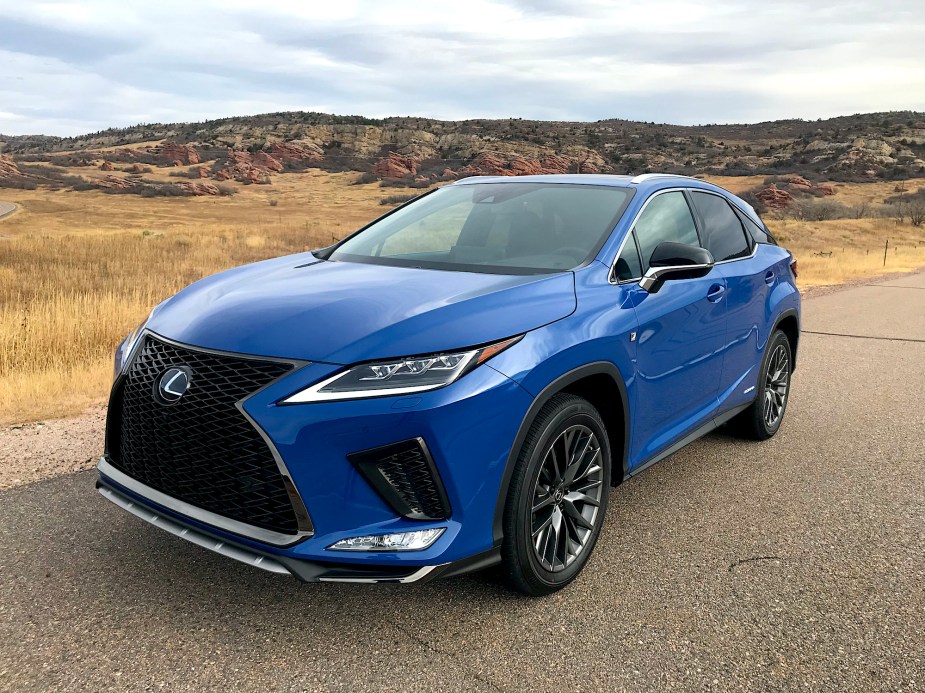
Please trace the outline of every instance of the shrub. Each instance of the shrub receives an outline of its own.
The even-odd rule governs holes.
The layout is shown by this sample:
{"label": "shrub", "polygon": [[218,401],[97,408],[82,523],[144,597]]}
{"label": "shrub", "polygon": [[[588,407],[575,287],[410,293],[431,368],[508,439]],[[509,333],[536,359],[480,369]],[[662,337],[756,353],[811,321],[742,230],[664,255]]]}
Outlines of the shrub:
{"label": "shrub", "polygon": [[380,200],[380,205],[401,204],[417,197],[417,195],[411,194],[397,194],[385,197]]}
{"label": "shrub", "polygon": [[840,202],[828,199],[815,199],[809,198],[796,200],[785,210],[785,215],[805,221],[825,221],[835,219],[857,218],[855,210]]}
{"label": "shrub", "polygon": [[383,179],[379,185],[384,188],[394,187],[399,188],[407,188],[418,189],[429,188],[432,184],[430,180],[418,182],[409,177],[404,178],[394,179]]}
{"label": "shrub", "polygon": [[355,185],[359,185],[373,183],[379,180],[379,178],[377,174],[370,172],[365,172],[360,175],[353,183]]}
{"label": "shrub", "polygon": [[232,185],[227,183],[219,183],[217,186],[220,196],[233,196],[237,192],[236,187]]}

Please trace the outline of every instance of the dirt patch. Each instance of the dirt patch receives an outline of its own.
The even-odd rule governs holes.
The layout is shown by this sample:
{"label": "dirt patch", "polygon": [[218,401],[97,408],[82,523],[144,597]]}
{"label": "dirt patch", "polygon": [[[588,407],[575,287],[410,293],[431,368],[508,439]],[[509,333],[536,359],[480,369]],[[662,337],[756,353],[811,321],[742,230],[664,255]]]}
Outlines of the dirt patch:
{"label": "dirt patch", "polygon": [[8,426],[0,429],[0,490],[72,472],[88,469],[95,465],[103,449],[105,422],[105,406],[95,406],[79,417]]}

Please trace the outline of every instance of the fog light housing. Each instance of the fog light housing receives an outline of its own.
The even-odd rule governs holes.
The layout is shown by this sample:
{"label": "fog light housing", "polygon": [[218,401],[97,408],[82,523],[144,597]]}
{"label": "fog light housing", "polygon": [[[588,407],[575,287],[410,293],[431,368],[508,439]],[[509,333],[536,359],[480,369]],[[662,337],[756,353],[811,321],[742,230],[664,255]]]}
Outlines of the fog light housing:
{"label": "fog light housing", "polygon": [[432,528],[396,533],[353,537],[341,540],[328,547],[329,550],[346,551],[416,551],[423,550],[431,546],[444,532],[446,528]]}

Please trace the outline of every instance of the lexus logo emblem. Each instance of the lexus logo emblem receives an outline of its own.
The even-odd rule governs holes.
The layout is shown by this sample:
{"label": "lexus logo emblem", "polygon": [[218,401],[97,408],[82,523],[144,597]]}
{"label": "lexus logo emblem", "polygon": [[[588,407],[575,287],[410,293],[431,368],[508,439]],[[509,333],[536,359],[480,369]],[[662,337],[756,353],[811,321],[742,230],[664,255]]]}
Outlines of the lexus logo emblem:
{"label": "lexus logo emblem", "polygon": [[162,402],[166,404],[174,404],[188,391],[191,381],[191,372],[189,368],[185,367],[175,367],[169,369],[162,374],[157,382],[156,388],[157,394]]}

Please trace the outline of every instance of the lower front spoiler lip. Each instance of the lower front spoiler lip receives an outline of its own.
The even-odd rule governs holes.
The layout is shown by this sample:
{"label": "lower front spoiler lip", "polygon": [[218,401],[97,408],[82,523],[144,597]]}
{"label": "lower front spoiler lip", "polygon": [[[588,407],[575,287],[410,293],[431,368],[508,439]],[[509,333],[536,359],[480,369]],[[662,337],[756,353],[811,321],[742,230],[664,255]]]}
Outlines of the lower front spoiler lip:
{"label": "lower front spoiler lip", "polygon": [[442,572],[448,564],[429,566],[396,567],[376,566],[367,567],[350,564],[330,564],[289,558],[261,552],[234,542],[214,537],[192,526],[183,523],[151,508],[126,495],[109,484],[105,478],[99,477],[96,483],[96,488],[102,496],[116,505],[148,523],[199,546],[229,558],[272,573],[290,575],[306,582],[400,583],[411,583],[431,578]]}

